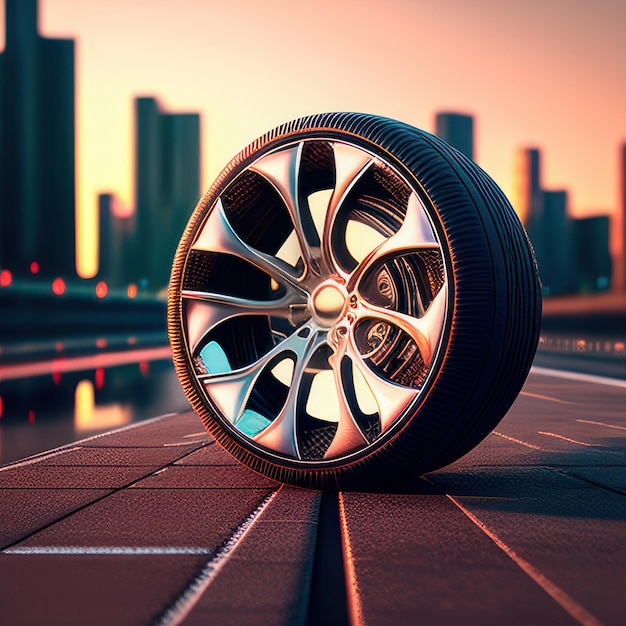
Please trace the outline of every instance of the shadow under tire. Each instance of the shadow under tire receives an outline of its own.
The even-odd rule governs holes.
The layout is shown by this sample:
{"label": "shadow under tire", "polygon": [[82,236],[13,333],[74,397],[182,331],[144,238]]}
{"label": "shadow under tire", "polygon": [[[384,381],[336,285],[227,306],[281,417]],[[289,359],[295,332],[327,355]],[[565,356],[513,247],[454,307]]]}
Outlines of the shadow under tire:
{"label": "shadow under tire", "polygon": [[193,212],[175,255],[168,297],[168,328],[175,368],[187,397],[213,438],[243,464],[275,480],[309,488],[366,488],[407,470],[423,474],[454,461],[479,443],[500,421],[517,396],[532,364],[540,328],[541,298],[535,258],[525,232],[505,196],[489,176],[473,162],[436,137],[398,121],[359,113],[328,113],[302,118],[274,129],[248,146],[228,164]]}

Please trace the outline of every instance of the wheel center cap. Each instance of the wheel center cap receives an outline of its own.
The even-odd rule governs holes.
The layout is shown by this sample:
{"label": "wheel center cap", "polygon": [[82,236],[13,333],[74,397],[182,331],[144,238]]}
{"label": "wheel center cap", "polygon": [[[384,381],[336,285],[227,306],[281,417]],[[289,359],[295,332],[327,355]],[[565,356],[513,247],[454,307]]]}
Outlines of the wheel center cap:
{"label": "wheel center cap", "polygon": [[341,286],[333,282],[329,282],[321,285],[311,294],[311,301],[313,314],[322,325],[329,327],[344,315],[347,307],[347,293]]}

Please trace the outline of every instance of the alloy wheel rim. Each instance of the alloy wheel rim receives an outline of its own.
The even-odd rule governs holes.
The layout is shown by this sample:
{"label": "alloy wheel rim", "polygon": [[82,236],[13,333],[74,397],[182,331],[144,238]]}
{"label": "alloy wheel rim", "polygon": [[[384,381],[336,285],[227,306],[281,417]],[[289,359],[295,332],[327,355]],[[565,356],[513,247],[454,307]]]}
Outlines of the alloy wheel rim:
{"label": "alloy wheel rim", "polygon": [[421,196],[387,160],[343,139],[315,137],[274,148],[242,169],[214,199],[188,250],[182,278],[182,329],[195,380],[225,428],[251,446],[286,461],[313,464],[333,463],[380,445],[386,435],[399,428],[425,393],[437,362],[448,315],[448,281],[442,245]]}

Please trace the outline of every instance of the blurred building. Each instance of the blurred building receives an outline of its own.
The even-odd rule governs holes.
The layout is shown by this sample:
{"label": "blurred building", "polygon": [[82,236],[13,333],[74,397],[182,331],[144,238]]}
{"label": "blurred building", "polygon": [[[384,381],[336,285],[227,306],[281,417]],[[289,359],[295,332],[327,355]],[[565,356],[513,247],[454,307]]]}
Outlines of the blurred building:
{"label": "blurred building", "polygon": [[626,292],[626,142],[619,147],[619,186],[620,192],[618,213],[612,228],[612,246],[614,266],[614,273],[612,283],[614,291],[622,293]]}
{"label": "blurred building", "polygon": [[[543,212],[543,191],[541,177],[541,153],[539,148],[530,147],[519,150],[516,159],[516,175],[517,197],[516,208],[520,218],[529,232],[533,227],[533,223],[540,223]],[[537,241],[532,241],[537,247],[539,240],[537,236]]]}
{"label": "blurred building", "polygon": [[167,285],[174,254],[186,223],[200,196],[200,115],[195,113],[175,114],[163,112],[155,98],[141,97],[135,100],[135,211],[133,245],[132,280],[145,289],[155,291]]}
{"label": "blurred building", "polygon": [[103,193],[98,196],[99,235],[99,248],[98,279],[106,282],[109,287],[126,287],[132,280],[131,273],[129,269],[131,261],[130,256],[130,249],[133,223],[132,216],[121,216],[116,214],[116,198],[114,194],[108,193]]}
{"label": "blurred building", "polygon": [[544,291],[545,295],[553,295],[578,292],[578,275],[577,271],[579,263],[576,257],[573,242],[572,224],[568,214],[568,193],[564,190],[543,191],[542,213],[540,219],[534,221],[533,234],[540,244],[536,250],[537,258]]}
{"label": "blurred building", "polygon": [[461,152],[470,159],[474,159],[474,126],[473,117],[469,115],[451,112],[440,112],[436,114],[436,127],[435,134]]}
{"label": "blurred building", "polygon": [[60,276],[66,278],[75,277],[75,129],[74,44],[73,40],[42,38],[38,33],[38,0],[5,0],[6,39],[4,51],[0,58],[0,265],[19,277],[35,272],[42,277]]}
{"label": "blurred building", "polygon": [[578,267],[578,273],[579,281],[578,290],[585,293],[606,290],[611,286],[612,265],[609,250],[609,216],[595,216],[572,220],[572,236]]}

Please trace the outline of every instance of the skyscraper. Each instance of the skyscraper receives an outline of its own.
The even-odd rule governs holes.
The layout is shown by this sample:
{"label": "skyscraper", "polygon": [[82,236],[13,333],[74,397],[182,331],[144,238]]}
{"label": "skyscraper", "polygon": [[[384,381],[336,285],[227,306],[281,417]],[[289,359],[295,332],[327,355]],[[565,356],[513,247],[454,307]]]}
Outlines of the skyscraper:
{"label": "skyscraper", "polygon": [[461,152],[470,159],[474,159],[473,117],[471,115],[449,112],[440,112],[436,114],[436,127],[435,134]]}
{"label": "skyscraper", "polygon": [[37,30],[38,15],[37,0],[5,0],[6,28],[5,50],[0,59],[1,100],[0,125],[0,265],[11,270],[17,277],[27,275],[32,267],[37,267],[39,274],[45,277],[60,276],[67,278],[75,275],[75,259],[74,46],[74,40],[51,39],[40,37]]}
{"label": "skyscraper", "polygon": [[136,129],[135,144],[135,217],[133,245],[133,281],[153,292],[167,285],[173,257],[184,227],[199,197],[200,191],[200,116],[194,113],[176,114],[162,112],[157,101],[151,97],[140,97],[135,100]]}
{"label": "skyscraper", "polygon": [[614,257],[614,274],[612,283],[614,291],[622,293],[626,292],[626,143],[622,143],[619,149],[619,167],[618,171],[619,181],[619,214],[617,217],[615,227],[612,229],[614,233],[613,247]]}
{"label": "skyscraper", "polygon": [[583,292],[601,291],[608,289],[611,283],[612,266],[609,251],[609,217],[604,215],[572,220],[573,234],[573,242],[579,279],[579,290]]}
{"label": "skyscraper", "polygon": [[568,214],[568,193],[564,190],[543,191],[543,213],[539,222],[535,223],[535,230],[540,232],[541,247],[536,252],[541,278],[546,295],[552,295],[576,292],[578,287],[577,272],[578,265],[574,252],[571,223]]}
{"label": "skyscraper", "polygon": [[98,278],[106,282],[109,287],[126,287],[131,280],[129,276],[132,261],[129,257],[129,253],[132,231],[132,216],[120,216],[115,213],[116,199],[115,195],[111,193],[100,193],[98,197],[99,231],[99,251]]}

